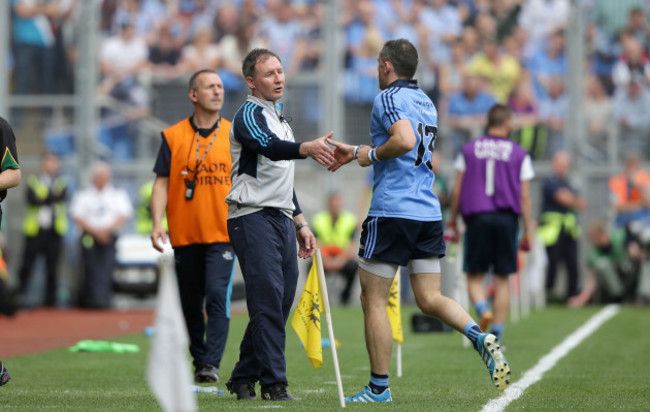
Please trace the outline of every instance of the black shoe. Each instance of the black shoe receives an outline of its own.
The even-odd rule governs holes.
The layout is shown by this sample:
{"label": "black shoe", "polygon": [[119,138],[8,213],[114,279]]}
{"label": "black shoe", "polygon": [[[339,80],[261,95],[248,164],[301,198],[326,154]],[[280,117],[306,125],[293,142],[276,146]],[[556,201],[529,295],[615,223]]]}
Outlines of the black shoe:
{"label": "black shoe", "polygon": [[230,393],[236,394],[238,400],[256,400],[256,395],[254,385],[249,383],[233,384],[231,380],[226,383],[226,387]]}
{"label": "black shoe", "polygon": [[0,364],[0,386],[4,385],[4,384],[8,383],[11,377],[9,373],[2,363],[1,361]]}
{"label": "black shoe", "polygon": [[295,401],[296,399],[288,392],[287,388],[287,384],[279,383],[262,387],[261,392],[261,397],[263,400],[286,401]]}
{"label": "black shoe", "polygon": [[219,381],[218,369],[214,366],[210,364],[204,364],[201,366],[196,368],[195,373],[195,382],[200,383],[214,383]]}

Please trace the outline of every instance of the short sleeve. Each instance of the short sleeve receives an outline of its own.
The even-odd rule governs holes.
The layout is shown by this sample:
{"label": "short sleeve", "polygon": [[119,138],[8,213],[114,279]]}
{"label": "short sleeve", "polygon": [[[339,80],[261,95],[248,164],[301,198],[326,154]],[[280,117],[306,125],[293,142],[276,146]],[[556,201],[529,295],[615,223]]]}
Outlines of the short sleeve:
{"label": "short sleeve", "polygon": [[465,158],[464,157],[462,153],[459,153],[454,163],[454,169],[459,172],[465,172],[466,168]]}
{"label": "short sleeve", "polygon": [[165,177],[169,177],[171,168],[171,150],[165,137],[164,133],[161,133],[162,139],[161,143],[154,167],[153,171],[159,176]]}
{"label": "short sleeve", "polygon": [[526,154],[522,163],[520,174],[520,180],[523,181],[528,181],[533,179],[535,175],[530,156]]}
{"label": "short sleeve", "polygon": [[0,131],[1,133],[0,150],[1,155],[0,172],[8,169],[20,169],[17,152],[14,132],[8,123],[4,119],[0,118]]}

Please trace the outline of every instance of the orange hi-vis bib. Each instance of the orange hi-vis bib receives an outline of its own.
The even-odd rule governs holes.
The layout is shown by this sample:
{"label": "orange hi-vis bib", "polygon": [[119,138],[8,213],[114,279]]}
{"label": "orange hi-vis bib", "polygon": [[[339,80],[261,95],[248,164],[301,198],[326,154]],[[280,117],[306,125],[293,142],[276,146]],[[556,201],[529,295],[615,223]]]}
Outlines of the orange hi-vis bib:
{"label": "orange hi-vis bib", "polygon": [[[162,132],[171,152],[171,165],[170,169],[167,211],[170,241],[173,248],[191,244],[200,244],[220,242],[229,242],[226,221],[228,211],[225,199],[231,187],[231,158],[229,137],[231,122],[222,118],[216,137],[207,154],[197,169],[196,142],[196,132],[187,118]],[[199,159],[203,158],[204,153],[213,137],[213,132],[207,138],[199,137]],[[185,198],[186,187],[184,179],[195,179],[194,197],[190,200]]]}

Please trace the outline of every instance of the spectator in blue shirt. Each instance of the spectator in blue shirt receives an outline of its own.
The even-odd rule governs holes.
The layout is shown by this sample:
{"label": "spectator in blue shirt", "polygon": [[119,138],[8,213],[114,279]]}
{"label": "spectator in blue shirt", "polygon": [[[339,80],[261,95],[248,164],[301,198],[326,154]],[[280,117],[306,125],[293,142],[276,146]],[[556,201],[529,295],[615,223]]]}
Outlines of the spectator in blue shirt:
{"label": "spectator in blue shirt", "polygon": [[566,61],[564,53],[564,34],[563,30],[559,30],[549,35],[545,49],[540,50],[529,59],[526,65],[532,76],[535,93],[538,98],[545,98],[548,94],[549,83],[551,78],[564,76],[566,72]]}
{"label": "spectator in blue shirt", "polygon": [[548,95],[544,98],[540,100],[539,116],[540,122],[548,128],[548,140],[546,150],[546,157],[549,158],[556,152],[560,150],[566,150],[566,144],[564,136],[564,129],[568,107],[568,99],[564,91],[563,81],[561,77],[553,77],[549,80]]}
{"label": "spectator in blue shirt", "polygon": [[451,140],[452,150],[451,154],[455,156],[463,145],[473,138],[482,134],[486,119],[486,115],[490,109],[496,102],[495,98],[490,94],[481,90],[481,81],[478,76],[470,74],[466,74],[463,78],[461,91],[452,95],[449,99],[448,120],[448,125],[452,127]]}
{"label": "spectator in blue shirt", "polygon": [[634,151],[638,152],[643,158],[648,159],[648,137],[650,137],[650,91],[640,76],[634,76],[626,86],[618,88],[614,97],[613,104],[613,116],[616,123],[619,127],[621,140],[618,146],[622,149]]}

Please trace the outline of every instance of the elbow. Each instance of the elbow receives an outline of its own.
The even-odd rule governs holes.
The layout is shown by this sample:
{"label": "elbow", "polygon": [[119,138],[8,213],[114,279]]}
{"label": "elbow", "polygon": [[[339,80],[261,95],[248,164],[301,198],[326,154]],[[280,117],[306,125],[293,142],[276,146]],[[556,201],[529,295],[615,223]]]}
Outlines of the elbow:
{"label": "elbow", "polygon": [[406,153],[412,150],[416,145],[416,140],[415,136],[408,136],[410,137],[406,137],[401,140],[401,149],[402,149],[404,153]]}

